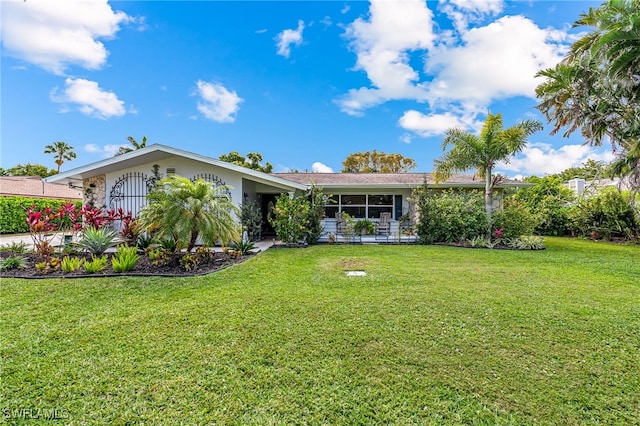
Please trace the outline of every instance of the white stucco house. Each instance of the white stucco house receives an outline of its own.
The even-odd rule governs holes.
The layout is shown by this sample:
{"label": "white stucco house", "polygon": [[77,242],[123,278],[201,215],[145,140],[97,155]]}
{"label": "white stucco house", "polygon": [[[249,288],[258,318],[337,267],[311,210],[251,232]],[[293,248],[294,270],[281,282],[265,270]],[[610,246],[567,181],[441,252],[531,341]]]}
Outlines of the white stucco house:
{"label": "white stucco house", "polygon": [[[159,144],[154,144],[141,149],[76,168],[47,178],[47,182],[64,184],[82,191],[85,203],[92,202],[97,208],[130,210],[135,216],[147,202],[146,197],[153,184],[154,168],[162,178],[173,173],[194,180],[201,177],[215,185],[229,185],[231,199],[239,205],[246,201],[257,200],[263,213],[264,228],[267,233],[271,229],[266,220],[269,208],[281,193],[300,193],[314,184],[324,189],[325,193],[331,194],[331,203],[325,207],[326,217],[324,225],[327,234],[335,230],[335,212],[344,211],[357,218],[379,219],[382,212],[389,212],[392,219],[392,232],[398,232],[398,219],[411,211],[410,194],[425,181],[436,189],[457,188],[484,189],[484,181],[471,175],[454,175],[449,180],[436,184],[430,173],[264,173],[218,160],[214,158]],[[496,206],[501,206],[501,191],[506,188],[522,186],[520,181],[504,180],[497,187]]]}

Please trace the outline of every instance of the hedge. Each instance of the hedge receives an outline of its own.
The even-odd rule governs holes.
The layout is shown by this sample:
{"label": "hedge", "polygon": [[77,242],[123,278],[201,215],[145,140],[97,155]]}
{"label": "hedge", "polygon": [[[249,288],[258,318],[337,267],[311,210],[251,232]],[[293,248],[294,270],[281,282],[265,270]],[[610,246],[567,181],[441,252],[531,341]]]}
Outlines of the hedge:
{"label": "hedge", "polygon": [[[69,200],[51,199],[29,198],[17,196],[12,196],[8,197],[0,197],[0,234],[19,233],[23,233],[30,232],[26,221],[27,217],[26,209],[35,205],[37,210],[41,210],[47,207],[57,211],[62,205],[70,202]],[[82,201],[73,201],[77,208],[82,208]]]}

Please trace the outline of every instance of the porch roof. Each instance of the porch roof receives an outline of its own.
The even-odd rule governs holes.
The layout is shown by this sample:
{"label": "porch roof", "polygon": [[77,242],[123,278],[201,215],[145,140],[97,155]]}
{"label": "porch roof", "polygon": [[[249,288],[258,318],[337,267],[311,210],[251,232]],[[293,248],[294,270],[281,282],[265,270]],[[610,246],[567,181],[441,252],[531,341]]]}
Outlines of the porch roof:
{"label": "porch roof", "polygon": [[[415,188],[427,182],[430,187],[439,188],[484,188],[485,183],[483,179],[471,174],[457,174],[442,182],[435,183],[434,174],[430,173],[274,173],[274,175],[284,179],[308,185],[312,183],[325,188],[360,188],[364,189],[371,188]],[[500,188],[530,186],[523,182],[504,178],[495,186]]]}

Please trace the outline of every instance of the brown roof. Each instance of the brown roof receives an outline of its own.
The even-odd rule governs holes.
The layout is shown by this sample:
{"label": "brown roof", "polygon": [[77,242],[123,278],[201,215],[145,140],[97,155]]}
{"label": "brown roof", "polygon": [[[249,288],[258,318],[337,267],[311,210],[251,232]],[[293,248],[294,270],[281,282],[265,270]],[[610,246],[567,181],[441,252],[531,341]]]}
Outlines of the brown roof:
{"label": "brown roof", "polygon": [[[484,187],[484,180],[474,175],[466,174],[458,174],[451,176],[447,181],[439,182],[436,186],[434,174],[430,173],[274,173],[274,175],[285,179],[291,180],[298,183],[307,184],[311,182],[319,186],[334,187],[372,187],[376,186],[387,187],[416,187],[423,184],[426,178],[428,185],[442,187]],[[523,182],[507,179],[503,179],[497,187],[516,186],[520,186]]]}
{"label": "brown roof", "polygon": [[39,176],[0,176],[0,196],[19,196],[35,198],[48,198],[57,199],[82,200],[82,191],[65,185],[44,182]]}

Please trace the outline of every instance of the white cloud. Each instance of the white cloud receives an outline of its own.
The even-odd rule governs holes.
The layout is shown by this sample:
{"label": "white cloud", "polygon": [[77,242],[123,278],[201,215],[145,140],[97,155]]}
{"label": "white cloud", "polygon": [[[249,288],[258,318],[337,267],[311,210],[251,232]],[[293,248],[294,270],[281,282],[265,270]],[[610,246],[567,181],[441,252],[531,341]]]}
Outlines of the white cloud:
{"label": "white cloud", "polygon": [[422,137],[428,137],[443,134],[451,128],[458,127],[465,129],[479,129],[483,123],[477,120],[475,113],[470,114],[462,112],[452,112],[424,114],[415,110],[407,110],[403,115],[398,122],[401,127],[414,133]]}
{"label": "white cloud", "polygon": [[544,143],[529,143],[522,152],[515,158],[511,159],[509,163],[501,163],[495,168],[498,170],[516,172],[522,175],[535,175],[554,174],[575,166],[579,166],[588,159],[599,161],[609,162],[613,160],[613,155],[611,151],[603,149],[595,149],[587,145],[569,144],[556,149],[552,145]]}
{"label": "white cloud", "polygon": [[235,116],[239,109],[239,106],[243,99],[239,97],[235,91],[230,91],[221,84],[213,82],[205,82],[200,80],[196,82],[197,88],[196,94],[201,98],[198,103],[197,108],[207,119],[221,123],[234,122],[236,117]]}
{"label": "white cloud", "polygon": [[332,173],[334,172],[332,168],[320,162],[314,162],[311,168],[313,173]]}
{"label": "white cloud", "polygon": [[93,154],[98,154],[104,158],[109,158],[114,156],[118,152],[121,147],[125,147],[129,145],[124,144],[120,145],[110,144],[105,145],[101,147],[96,144],[87,144],[82,148],[87,152]]}
{"label": "white cloud", "polygon": [[461,45],[454,47],[440,45],[430,52],[425,67],[427,72],[437,76],[429,85],[430,98],[435,101],[455,101],[487,104],[496,99],[518,96],[535,97],[535,89],[539,82],[535,78],[535,74],[541,69],[551,67],[558,63],[566,51],[566,45],[561,43],[567,39],[566,33],[552,29],[543,29],[527,18],[520,16],[505,16],[486,26],[472,29],[462,36]]}
{"label": "white cloud", "polygon": [[297,46],[301,45],[303,41],[303,37],[302,35],[304,28],[304,22],[301,20],[299,20],[297,29],[288,29],[284,30],[278,34],[275,38],[277,42],[277,54],[288,58],[290,55],[292,45]]}
{"label": "white cloud", "polygon": [[456,29],[461,32],[467,29],[470,23],[479,22],[488,15],[495,15],[501,12],[504,7],[504,0],[440,0],[440,4],[439,8],[448,15],[453,22]]}
{"label": "white cloud", "polygon": [[119,29],[119,24],[136,21],[123,13],[112,9],[107,0],[77,1],[30,0],[28,1],[3,1],[1,33],[4,48],[8,54],[41,67],[50,72],[61,75],[69,65],[77,65],[90,70],[99,69],[105,64],[108,53],[100,39],[112,39]]}
{"label": "white cloud", "polygon": [[410,144],[412,142],[412,138],[411,134],[407,133],[403,133],[399,138],[399,141],[406,144]]}
{"label": "white cloud", "polygon": [[61,94],[56,86],[51,92],[50,97],[52,101],[62,104],[62,111],[68,111],[70,104],[75,104],[78,110],[83,114],[97,118],[104,119],[115,117],[123,116],[126,112],[123,101],[119,100],[115,93],[102,90],[99,86],[97,82],[79,78],[67,78],[65,81],[65,89]]}
{"label": "white cloud", "polygon": [[422,0],[406,0],[400,1],[372,0],[369,11],[369,21],[359,18],[347,26],[345,36],[351,40],[351,47],[357,55],[355,70],[364,70],[373,87],[353,89],[336,101],[342,111],[352,115],[360,115],[362,110],[392,99],[426,99],[426,92],[414,83],[419,79],[419,75],[410,65],[408,52],[428,49],[434,40],[432,14]]}

